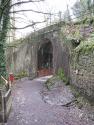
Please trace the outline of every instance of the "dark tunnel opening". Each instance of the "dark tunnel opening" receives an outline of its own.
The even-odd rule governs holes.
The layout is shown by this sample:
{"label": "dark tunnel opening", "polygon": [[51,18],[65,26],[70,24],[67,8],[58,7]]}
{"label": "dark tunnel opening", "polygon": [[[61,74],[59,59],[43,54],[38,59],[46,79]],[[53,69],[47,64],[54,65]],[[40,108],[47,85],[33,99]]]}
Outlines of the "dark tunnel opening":
{"label": "dark tunnel opening", "polygon": [[38,52],[38,74],[41,76],[48,75],[52,74],[53,62],[53,48],[51,42],[47,42],[47,43],[42,44],[39,49]]}

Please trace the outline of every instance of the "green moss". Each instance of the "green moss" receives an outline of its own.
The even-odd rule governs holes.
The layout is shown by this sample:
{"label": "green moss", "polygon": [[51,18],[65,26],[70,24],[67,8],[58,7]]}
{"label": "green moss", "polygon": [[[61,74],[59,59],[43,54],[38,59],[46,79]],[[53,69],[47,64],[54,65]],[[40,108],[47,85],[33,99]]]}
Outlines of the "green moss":
{"label": "green moss", "polygon": [[92,51],[94,51],[94,39],[88,39],[88,41],[82,41],[80,45],[77,47],[76,46],[75,52],[78,53],[87,54]]}
{"label": "green moss", "polygon": [[56,76],[53,77],[49,79],[45,82],[45,85],[49,91],[53,86],[54,86],[57,80],[58,80],[60,79]]}
{"label": "green moss", "polygon": [[79,90],[78,92],[74,85],[70,84],[70,87],[74,96],[76,97],[74,98],[78,98],[80,95]]}
{"label": "green moss", "polygon": [[64,70],[63,69],[59,69],[57,74],[58,78],[62,80],[66,85],[68,84],[68,80],[65,75],[64,72]]}
{"label": "green moss", "polygon": [[90,104],[89,100],[83,96],[82,95],[75,86],[71,84],[70,87],[74,96],[75,96],[76,100],[76,104],[80,110],[83,106],[84,106],[88,104]]}
{"label": "green moss", "polygon": [[[93,53],[94,49],[94,36],[93,38],[94,33],[90,34],[93,36],[89,38],[85,41],[82,41],[73,51],[71,56],[73,60],[72,61],[73,64],[76,64],[76,66],[78,61],[79,63],[79,56],[82,55],[87,55]],[[75,63],[73,63],[73,62],[74,62]]]}

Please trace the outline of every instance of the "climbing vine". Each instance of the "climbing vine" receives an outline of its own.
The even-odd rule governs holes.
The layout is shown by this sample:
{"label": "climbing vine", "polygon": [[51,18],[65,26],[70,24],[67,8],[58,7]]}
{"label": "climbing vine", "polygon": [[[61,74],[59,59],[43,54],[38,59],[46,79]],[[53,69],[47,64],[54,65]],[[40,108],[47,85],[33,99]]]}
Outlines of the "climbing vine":
{"label": "climbing vine", "polygon": [[[2,0],[0,4],[0,77],[1,75],[5,77],[7,76],[6,67],[5,53],[5,49],[4,49],[6,42],[6,38],[8,29],[9,17],[9,13],[11,0]],[[1,76],[0,78],[0,85],[1,83]]]}

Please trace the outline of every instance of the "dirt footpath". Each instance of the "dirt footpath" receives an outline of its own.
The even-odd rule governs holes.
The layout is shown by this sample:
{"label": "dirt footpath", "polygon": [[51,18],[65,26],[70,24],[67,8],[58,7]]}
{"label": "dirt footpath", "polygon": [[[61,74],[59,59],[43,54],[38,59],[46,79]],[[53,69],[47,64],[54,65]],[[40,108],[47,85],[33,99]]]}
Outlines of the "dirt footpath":
{"label": "dirt footpath", "polygon": [[[43,99],[43,95],[41,94],[43,90],[44,84],[44,82],[49,78],[47,77],[41,77],[43,78],[38,78],[31,81],[26,79],[22,79],[22,80],[17,82],[14,86],[12,92],[13,103],[11,113],[7,123],[7,125],[94,125],[94,121],[92,121],[88,119],[86,114],[84,114],[84,112],[74,105],[68,106],[57,105],[57,103],[48,103]],[[65,98],[62,98],[62,102],[63,100]],[[55,95],[52,94],[50,95],[53,95],[52,97]],[[55,90],[57,93],[59,92]],[[51,102],[49,98],[49,101]],[[47,96],[46,99],[48,98]],[[66,101],[66,98],[65,99]]]}

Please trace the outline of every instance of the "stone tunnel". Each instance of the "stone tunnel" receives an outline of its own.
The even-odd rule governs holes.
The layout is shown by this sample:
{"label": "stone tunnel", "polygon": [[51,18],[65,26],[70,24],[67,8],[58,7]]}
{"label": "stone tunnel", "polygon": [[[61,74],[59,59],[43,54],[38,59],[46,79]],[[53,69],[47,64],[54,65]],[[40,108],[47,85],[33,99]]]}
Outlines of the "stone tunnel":
{"label": "stone tunnel", "polygon": [[40,30],[30,34],[25,38],[21,41],[21,44],[16,46],[17,47],[9,48],[7,51],[7,64],[8,70],[9,72],[18,73],[22,71],[26,71],[31,79],[32,78],[39,76],[43,76],[47,75],[56,74],[60,68],[63,68],[65,72],[66,76],[70,77],[69,76],[69,54],[67,50],[66,52],[66,47],[64,46],[62,41],[60,38],[61,27],[57,24],[54,25],[50,26],[49,26]]}
{"label": "stone tunnel", "polygon": [[[63,69],[66,77],[75,88],[84,95],[90,99],[93,100],[94,96],[94,51],[90,51],[90,53],[81,53],[78,57],[78,59],[75,58],[76,53],[73,50],[75,49],[73,45],[73,39],[72,37],[72,42],[68,42],[71,44],[66,44],[62,34],[62,39],[60,35],[62,31],[64,28],[64,26],[58,24],[58,23],[53,25],[52,25],[39,30],[35,32],[30,34],[21,40],[18,40],[18,44],[15,45],[17,46],[11,46],[7,49],[6,50],[6,54],[7,68],[8,72],[13,72],[14,74],[18,74],[22,72],[26,72],[30,79],[32,79],[36,77],[41,76],[53,74],[53,75],[57,73],[60,70],[58,69]],[[88,30],[88,34],[90,34],[88,29],[94,29],[94,28],[89,26],[87,27],[81,27],[79,30],[84,37]],[[70,24],[68,25],[67,23],[68,27],[65,31],[64,29],[64,32],[70,30]],[[75,24],[74,26],[77,27],[77,28],[74,28],[75,30],[79,28],[78,27],[79,24]],[[74,40],[75,42],[75,37]]]}

